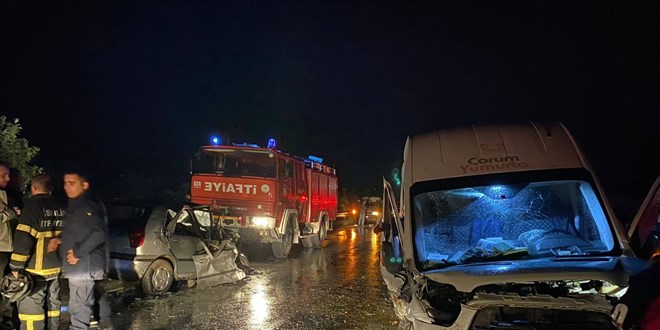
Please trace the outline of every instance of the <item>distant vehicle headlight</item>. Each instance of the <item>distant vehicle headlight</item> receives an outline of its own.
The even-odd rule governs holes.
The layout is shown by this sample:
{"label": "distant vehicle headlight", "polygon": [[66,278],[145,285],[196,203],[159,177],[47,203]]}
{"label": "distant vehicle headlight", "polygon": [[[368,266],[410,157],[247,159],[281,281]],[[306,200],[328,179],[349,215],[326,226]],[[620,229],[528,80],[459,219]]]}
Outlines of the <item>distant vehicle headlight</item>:
{"label": "distant vehicle headlight", "polygon": [[378,216],[379,214],[379,212],[377,211],[373,211],[371,214],[374,216]]}
{"label": "distant vehicle headlight", "polygon": [[265,228],[273,227],[274,225],[274,218],[266,217],[253,217],[252,220],[252,224],[255,226]]}

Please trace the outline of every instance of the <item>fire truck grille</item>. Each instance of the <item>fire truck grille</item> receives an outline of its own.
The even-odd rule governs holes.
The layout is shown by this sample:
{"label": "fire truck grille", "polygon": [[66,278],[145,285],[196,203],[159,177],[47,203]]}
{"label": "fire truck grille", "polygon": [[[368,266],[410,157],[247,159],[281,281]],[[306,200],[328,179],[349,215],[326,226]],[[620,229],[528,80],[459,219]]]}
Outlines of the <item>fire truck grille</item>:
{"label": "fire truck grille", "polygon": [[[214,203],[222,208],[228,209],[227,215],[252,215],[259,214],[270,215],[274,215],[274,207],[273,203],[267,202],[244,201],[238,200],[218,200]],[[213,204],[213,201],[209,201],[208,204]]]}

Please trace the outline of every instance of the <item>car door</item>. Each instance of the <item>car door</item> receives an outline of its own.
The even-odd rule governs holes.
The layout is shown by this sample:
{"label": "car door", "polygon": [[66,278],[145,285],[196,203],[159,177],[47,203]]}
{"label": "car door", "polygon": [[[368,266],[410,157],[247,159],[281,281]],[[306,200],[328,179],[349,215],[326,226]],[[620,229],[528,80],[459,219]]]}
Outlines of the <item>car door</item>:
{"label": "car door", "polygon": [[399,213],[396,205],[392,188],[389,182],[383,178],[382,218],[380,222],[374,230],[381,233],[380,265],[383,277],[390,291],[396,292],[403,284],[403,280],[401,274],[403,270],[403,262],[399,237],[404,232],[398,215]]}
{"label": "car door", "polygon": [[204,251],[203,243],[200,238],[200,230],[192,210],[187,209],[179,212],[167,226],[168,238],[168,242],[170,249],[176,260],[178,273],[178,277],[185,278],[192,278],[196,277],[196,268],[192,256],[199,251]]}
{"label": "car door", "polygon": [[658,235],[660,235],[660,177],[658,177],[640,207],[629,228],[628,235],[630,239],[631,246],[636,255],[645,258],[649,258],[655,253],[660,253],[660,246],[658,242]]}

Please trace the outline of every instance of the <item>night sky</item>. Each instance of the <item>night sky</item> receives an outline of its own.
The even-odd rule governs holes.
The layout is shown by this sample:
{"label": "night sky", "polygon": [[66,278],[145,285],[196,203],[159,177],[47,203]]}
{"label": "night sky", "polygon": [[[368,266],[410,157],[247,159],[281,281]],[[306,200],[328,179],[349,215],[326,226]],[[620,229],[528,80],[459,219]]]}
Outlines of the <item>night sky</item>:
{"label": "night sky", "polygon": [[0,115],[21,118],[24,136],[42,149],[36,162],[51,172],[61,171],[65,164],[82,163],[107,185],[126,173],[139,173],[177,184],[186,181],[188,158],[214,133],[221,133],[232,141],[263,144],[271,136],[278,140],[280,149],[299,155],[318,155],[337,168],[341,184],[357,191],[380,187],[380,176],[389,174],[402,153],[406,135],[455,125],[535,120],[561,120],[570,128],[592,162],[609,195],[620,199],[616,203],[636,206],[659,173],[660,1],[635,1],[440,1],[422,2],[334,1],[82,2],[17,2],[0,3]]}

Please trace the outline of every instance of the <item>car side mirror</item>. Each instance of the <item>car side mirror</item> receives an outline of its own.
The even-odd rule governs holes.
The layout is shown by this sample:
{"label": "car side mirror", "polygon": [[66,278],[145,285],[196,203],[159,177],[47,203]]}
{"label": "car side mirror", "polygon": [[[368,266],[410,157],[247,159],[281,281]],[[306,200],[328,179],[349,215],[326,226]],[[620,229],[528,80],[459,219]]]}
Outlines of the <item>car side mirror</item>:
{"label": "car side mirror", "polygon": [[660,253],[660,232],[654,230],[649,233],[642,247],[642,252],[645,258],[650,258],[659,253]]}
{"label": "car side mirror", "polygon": [[400,256],[396,256],[395,253],[394,247],[392,243],[388,241],[383,241],[381,244],[381,256],[383,259],[383,263],[388,271],[388,272],[393,273],[397,273],[403,270],[402,259]]}

